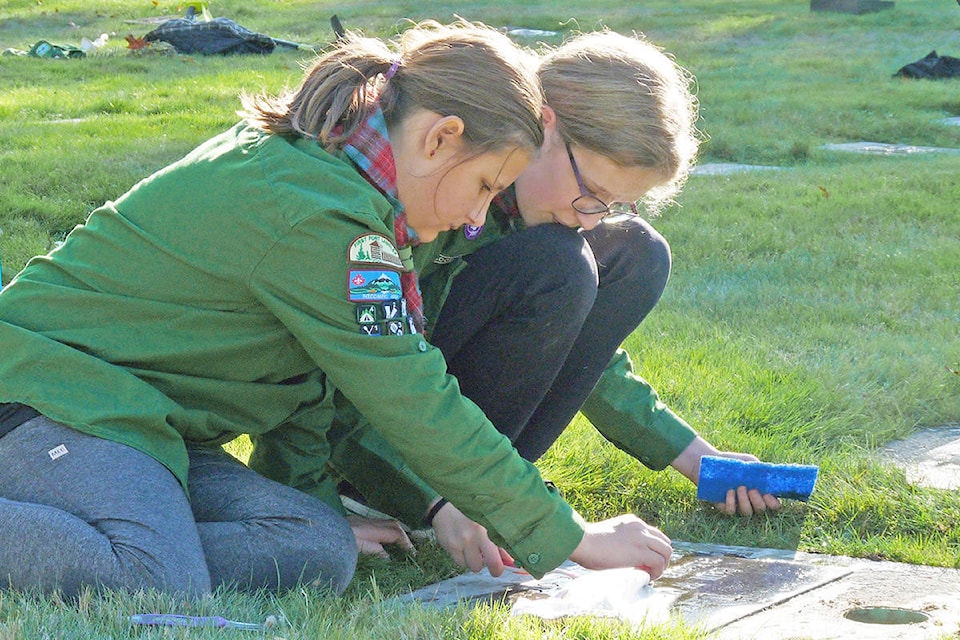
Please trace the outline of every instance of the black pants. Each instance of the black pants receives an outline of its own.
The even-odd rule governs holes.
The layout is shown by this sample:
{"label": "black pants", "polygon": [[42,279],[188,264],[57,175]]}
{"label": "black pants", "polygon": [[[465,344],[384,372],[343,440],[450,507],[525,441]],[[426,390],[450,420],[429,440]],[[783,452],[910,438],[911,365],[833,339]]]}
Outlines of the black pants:
{"label": "black pants", "polygon": [[523,457],[534,462],[559,437],[593,389],[617,348],[658,302],[670,275],[670,249],[663,237],[641,218],[619,219],[583,233],[557,224],[539,225],[511,235],[468,256],[468,266],[456,278],[434,328],[430,341],[443,351],[450,373],[458,379],[463,394],[478,404],[499,430],[509,437]]}

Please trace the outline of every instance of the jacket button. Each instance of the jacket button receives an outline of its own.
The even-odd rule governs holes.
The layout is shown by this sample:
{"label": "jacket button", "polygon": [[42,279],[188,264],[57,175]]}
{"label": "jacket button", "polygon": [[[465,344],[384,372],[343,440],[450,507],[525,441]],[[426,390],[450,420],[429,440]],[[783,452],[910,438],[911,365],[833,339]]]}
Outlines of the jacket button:
{"label": "jacket button", "polygon": [[539,553],[530,553],[527,558],[527,562],[531,565],[536,565],[540,563],[541,557]]}
{"label": "jacket button", "polygon": [[420,352],[426,352],[428,348],[428,346],[426,342],[422,340],[418,343],[418,348]]}

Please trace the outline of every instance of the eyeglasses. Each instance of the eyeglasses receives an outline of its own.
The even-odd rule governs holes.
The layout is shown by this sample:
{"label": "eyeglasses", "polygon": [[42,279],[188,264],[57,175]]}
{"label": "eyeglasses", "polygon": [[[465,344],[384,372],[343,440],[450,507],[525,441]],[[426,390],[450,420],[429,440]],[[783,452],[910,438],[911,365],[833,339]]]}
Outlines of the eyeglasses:
{"label": "eyeglasses", "polygon": [[587,215],[599,215],[603,216],[620,214],[629,215],[640,215],[635,203],[618,201],[608,204],[591,193],[585,186],[577,164],[569,144],[565,141],[566,149],[581,195],[572,201],[571,205],[577,212]]}

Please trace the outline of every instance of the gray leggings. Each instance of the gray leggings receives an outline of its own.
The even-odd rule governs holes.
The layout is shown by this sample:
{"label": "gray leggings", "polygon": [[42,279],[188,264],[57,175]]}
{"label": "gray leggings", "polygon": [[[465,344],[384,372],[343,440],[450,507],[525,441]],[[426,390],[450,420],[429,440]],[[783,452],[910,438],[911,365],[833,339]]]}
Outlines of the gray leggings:
{"label": "gray leggings", "polygon": [[190,449],[189,501],[174,475],[151,457],[128,446],[81,433],[40,416],[21,425],[0,439],[0,586],[49,593],[56,589],[73,598],[85,585],[132,590],[149,587],[191,595],[205,595],[222,584],[248,591],[259,588],[284,589],[310,582],[342,593],[352,577],[357,560],[356,541],[348,523],[328,505],[306,494],[260,476],[218,448]]}

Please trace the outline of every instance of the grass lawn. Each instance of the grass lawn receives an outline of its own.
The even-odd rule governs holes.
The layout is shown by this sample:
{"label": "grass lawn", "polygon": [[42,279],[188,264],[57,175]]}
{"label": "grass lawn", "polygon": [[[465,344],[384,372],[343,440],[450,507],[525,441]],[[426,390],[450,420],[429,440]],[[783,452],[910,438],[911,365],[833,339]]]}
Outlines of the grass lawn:
{"label": "grass lawn", "polygon": [[[608,444],[580,417],[539,464],[582,514],[593,519],[632,510],[676,539],[794,549],[960,568],[960,494],[908,486],[902,472],[878,460],[876,449],[919,428],[960,425],[960,154],[870,156],[824,151],[823,144],[862,141],[960,148],[960,128],[943,122],[960,114],[960,81],[911,81],[891,77],[898,68],[933,51],[960,57],[960,7],[950,1],[898,0],[893,10],[863,15],[811,12],[801,0],[580,1],[522,3],[263,0],[222,0],[209,5],[212,12],[278,38],[321,45],[332,38],[328,18],[336,12],[346,26],[384,37],[403,27],[405,18],[451,20],[454,14],[491,24],[556,31],[558,35],[520,41],[530,46],[559,43],[565,33],[604,25],[621,32],[642,31],[697,76],[705,143],[700,163],[731,162],[773,166],[778,169],[719,176],[693,175],[676,204],[654,222],[673,246],[674,274],[660,305],[626,344],[637,368],[671,407],[720,448],[750,451],[769,461],[819,464],[821,477],[810,503],[789,503],[780,514],[749,519],[728,518],[697,502],[691,485],[674,472],[651,473]],[[0,48],[28,49],[39,39],[68,44],[110,33],[107,46],[82,61],[0,57],[0,246],[4,284],[33,255],[47,251],[94,208],[236,121],[238,92],[275,91],[298,80],[302,52],[279,50],[270,56],[221,58],[130,54],[123,36],[146,34],[154,17],[183,15],[183,4],[162,1],[0,0]],[[158,610],[258,621],[275,616],[272,635],[283,638],[699,638],[704,634],[680,623],[634,631],[610,621],[578,620],[551,623],[511,618],[502,606],[453,611],[397,610],[382,604],[385,597],[457,572],[438,549],[427,545],[413,558],[363,562],[348,595],[338,600],[313,591],[255,596],[222,593],[200,604],[180,603],[155,594],[85,598],[79,605],[0,592],[0,640],[47,637],[72,638],[128,637],[127,614]],[[138,637],[222,637],[219,629],[137,630]]]}

